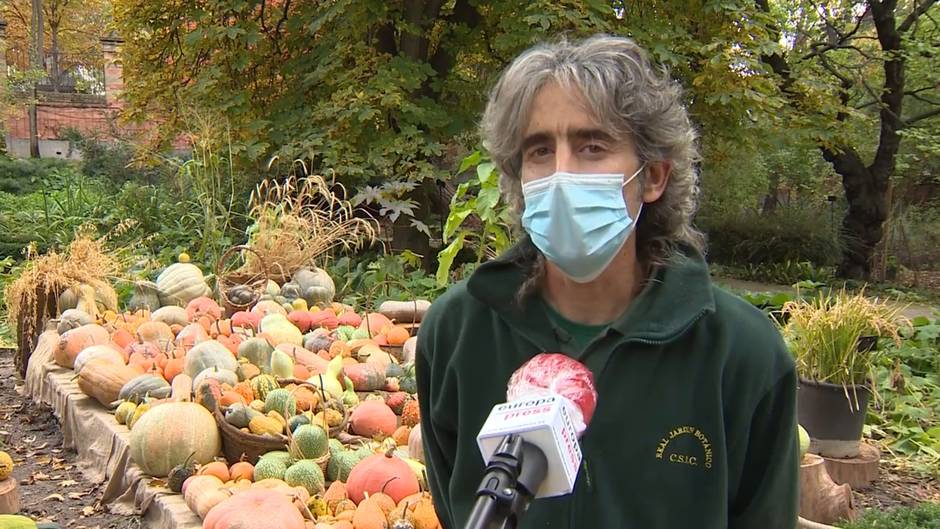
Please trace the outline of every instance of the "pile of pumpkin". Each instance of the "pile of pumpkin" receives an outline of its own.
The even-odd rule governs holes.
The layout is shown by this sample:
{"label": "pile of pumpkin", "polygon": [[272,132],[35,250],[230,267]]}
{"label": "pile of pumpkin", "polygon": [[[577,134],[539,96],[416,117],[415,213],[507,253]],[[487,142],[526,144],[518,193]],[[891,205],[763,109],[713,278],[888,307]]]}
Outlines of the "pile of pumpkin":
{"label": "pile of pumpkin", "polygon": [[[248,309],[228,314],[212,297],[199,268],[186,262],[168,266],[155,283],[138,288],[129,311],[96,310],[93,302],[62,312],[58,324],[60,340],[53,357],[58,364],[76,370],[79,389],[115,412],[115,420],[131,429],[130,455],[146,474],[165,479],[169,489],[183,494],[190,508],[204,519],[204,527],[219,528],[246,512],[277,512],[281,514],[252,522],[251,528],[300,527],[435,529],[439,526],[426,485],[413,364],[413,340],[410,329],[394,322],[395,311],[414,311],[413,303],[394,305],[386,311],[358,314],[352,307],[332,302],[333,291],[321,285],[294,288],[296,296],[284,297],[276,284],[269,283],[265,296]],[[220,456],[226,440],[219,426],[282,441],[283,448],[247,458],[226,452],[227,462]],[[292,282],[310,280],[308,271],[298,271]]]}

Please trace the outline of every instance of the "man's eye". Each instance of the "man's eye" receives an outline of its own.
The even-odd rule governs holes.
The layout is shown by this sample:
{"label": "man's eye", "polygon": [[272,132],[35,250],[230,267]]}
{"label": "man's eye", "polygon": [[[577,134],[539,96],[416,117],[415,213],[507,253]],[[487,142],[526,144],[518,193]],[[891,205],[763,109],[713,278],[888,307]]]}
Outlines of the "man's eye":
{"label": "man's eye", "polygon": [[539,147],[533,148],[530,152],[530,156],[535,158],[539,157],[543,157],[551,154],[550,148],[545,147]]}
{"label": "man's eye", "polygon": [[599,154],[605,152],[606,148],[602,145],[598,144],[588,144],[583,147],[584,151],[590,154]]}

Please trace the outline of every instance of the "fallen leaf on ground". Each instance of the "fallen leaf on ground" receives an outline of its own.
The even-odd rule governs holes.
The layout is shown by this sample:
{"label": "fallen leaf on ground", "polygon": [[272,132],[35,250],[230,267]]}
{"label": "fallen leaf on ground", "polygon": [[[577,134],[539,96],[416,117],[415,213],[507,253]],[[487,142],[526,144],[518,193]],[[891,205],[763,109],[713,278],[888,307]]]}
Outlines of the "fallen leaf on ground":
{"label": "fallen leaf on ground", "polygon": [[83,516],[90,516],[95,513],[96,509],[92,506],[87,506],[82,509],[82,512]]}
{"label": "fallen leaf on ground", "polygon": [[50,479],[50,476],[41,472],[37,472],[33,474],[32,475],[32,480],[35,481],[46,480]]}
{"label": "fallen leaf on ground", "polygon": [[82,498],[87,495],[87,493],[83,493],[73,492],[72,493],[68,493],[68,498],[77,500]]}
{"label": "fallen leaf on ground", "polygon": [[44,497],[42,501],[46,501],[55,500],[63,502],[65,501],[65,498],[60,494],[51,494],[45,497]]}

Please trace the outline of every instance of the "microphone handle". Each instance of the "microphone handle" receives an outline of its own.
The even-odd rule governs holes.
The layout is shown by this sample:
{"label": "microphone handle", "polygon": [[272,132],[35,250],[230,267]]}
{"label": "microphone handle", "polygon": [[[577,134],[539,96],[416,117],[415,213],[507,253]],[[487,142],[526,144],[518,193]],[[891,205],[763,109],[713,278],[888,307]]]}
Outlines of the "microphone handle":
{"label": "microphone handle", "polygon": [[546,455],[535,445],[525,441],[519,435],[511,434],[504,438],[487,465],[485,474],[477,493],[477,500],[464,529],[515,529],[520,519],[527,509],[537,489],[546,476],[548,464]]}

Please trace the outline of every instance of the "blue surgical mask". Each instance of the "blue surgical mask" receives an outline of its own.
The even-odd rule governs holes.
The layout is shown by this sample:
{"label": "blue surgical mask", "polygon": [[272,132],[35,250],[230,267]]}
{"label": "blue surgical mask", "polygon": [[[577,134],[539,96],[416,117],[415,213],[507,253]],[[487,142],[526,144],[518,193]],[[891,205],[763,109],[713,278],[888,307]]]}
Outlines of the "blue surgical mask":
{"label": "blue surgical mask", "polygon": [[561,172],[523,184],[522,188],[525,203],[522,224],[537,248],[553,263],[575,282],[584,283],[594,280],[607,268],[622,248],[632,232],[642,209],[642,202],[635,218],[631,218],[623,194],[623,188],[643,170],[645,164],[624,181],[622,174],[581,174]]}

